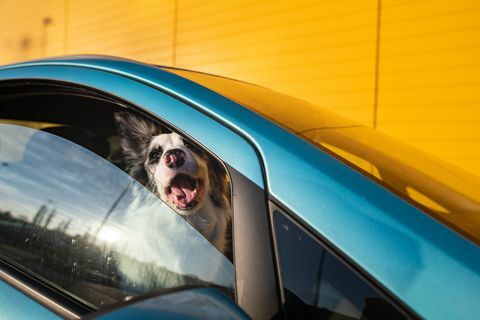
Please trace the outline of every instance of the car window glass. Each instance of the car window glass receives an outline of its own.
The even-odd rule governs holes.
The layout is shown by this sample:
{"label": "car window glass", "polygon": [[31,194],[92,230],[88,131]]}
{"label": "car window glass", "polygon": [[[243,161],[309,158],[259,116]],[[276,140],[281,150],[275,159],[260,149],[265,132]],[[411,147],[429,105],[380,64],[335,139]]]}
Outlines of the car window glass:
{"label": "car window glass", "polygon": [[[16,100],[17,120],[7,101],[2,101],[0,107],[0,151],[0,259],[23,270],[41,281],[95,308],[99,308],[151,290],[189,285],[204,286],[214,285],[233,297],[234,273],[229,241],[230,219],[224,219],[225,225],[213,224],[211,214],[231,214],[228,176],[222,164],[193,142],[133,111],[123,111],[117,106],[105,106],[95,119],[95,112],[81,120],[81,108],[76,116],[74,110],[64,114],[64,122],[53,99],[49,99],[42,112],[41,98],[37,98],[34,111],[26,99],[23,111]],[[142,118],[169,138],[168,148],[159,155],[158,144],[146,146],[141,156],[157,156],[161,165],[169,165],[175,169],[162,189],[154,181],[163,177],[158,174],[151,180],[148,173],[156,171],[150,166],[142,173],[138,167],[132,167],[132,158],[124,153],[128,149],[123,140],[130,132],[119,124],[119,116],[134,116],[138,125],[144,125]],[[92,102],[85,98],[69,96],[72,104]],[[211,187],[210,183],[224,183],[223,189]],[[218,232],[220,228],[225,231],[219,241]],[[140,138],[152,142],[151,135]],[[183,169],[191,164],[191,170]]]}
{"label": "car window glass", "polygon": [[295,319],[405,319],[404,315],[398,311],[395,307],[369,284],[350,269],[346,265],[277,209],[274,213],[274,224],[280,267],[285,299],[284,306],[288,319]]}
{"label": "car window glass", "polygon": [[354,164],[360,169],[366,172],[379,179],[383,178],[381,177],[377,167],[370,162],[356,155],[327,143],[321,143],[322,146],[330,150],[341,157],[341,158],[345,159]]}

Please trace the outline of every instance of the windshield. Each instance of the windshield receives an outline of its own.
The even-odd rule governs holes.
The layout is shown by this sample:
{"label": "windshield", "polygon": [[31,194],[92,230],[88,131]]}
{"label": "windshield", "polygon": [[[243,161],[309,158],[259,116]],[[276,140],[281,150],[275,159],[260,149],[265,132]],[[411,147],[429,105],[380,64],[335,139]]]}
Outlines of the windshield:
{"label": "windshield", "polygon": [[198,83],[231,99],[276,123],[314,145],[327,151],[388,188],[435,218],[479,244],[480,238],[480,179],[461,169],[373,130],[298,99],[287,96],[262,87],[234,80],[196,72],[166,68],[167,71],[174,73]]}

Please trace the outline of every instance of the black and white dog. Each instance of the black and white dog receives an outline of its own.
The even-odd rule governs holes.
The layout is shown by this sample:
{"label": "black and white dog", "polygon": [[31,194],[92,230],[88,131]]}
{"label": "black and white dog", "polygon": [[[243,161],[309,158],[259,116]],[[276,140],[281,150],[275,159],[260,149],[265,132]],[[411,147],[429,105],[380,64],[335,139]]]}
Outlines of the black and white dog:
{"label": "black and white dog", "polygon": [[230,185],[226,171],[218,161],[187,141],[178,134],[167,130],[145,117],[124,111],[115,114],[115,119],[119,130],[122,156],[126,164],[126,170],[131,176],[144,185],[171,207],[221,252],[228,255],[229,227],[232,216],[230,198]]}

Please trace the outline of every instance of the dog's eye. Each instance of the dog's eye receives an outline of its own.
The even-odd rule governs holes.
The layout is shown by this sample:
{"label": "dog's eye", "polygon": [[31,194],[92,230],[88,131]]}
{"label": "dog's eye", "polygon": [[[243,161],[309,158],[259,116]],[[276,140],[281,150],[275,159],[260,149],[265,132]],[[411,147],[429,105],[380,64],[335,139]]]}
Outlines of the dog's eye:
{"label": "dog's eye", "polygon": [[191,143],[187,140],[184,138],[181,139],[184,146],[188,148],[189,147],[191,146]]}
{"label": "dog's eye", "polygon": [[150,162],[158,162],[162,154],[162,149],[161,147],[157,147],[157,148],[151,150],[148,157]]}
{"label": "dog's eye", "polygon": [[182,138],[182,141],[185,147],[186,147],[193,150],[194,149],[196,149],[196,146],[188,140],[184,138]]}
{"label": "dog's eye", "polygon": [[183,141],[184,146],[189,149],[193,152],[198,154],[202,152],[196,147],[197,146],[184,139],[182,139]]}

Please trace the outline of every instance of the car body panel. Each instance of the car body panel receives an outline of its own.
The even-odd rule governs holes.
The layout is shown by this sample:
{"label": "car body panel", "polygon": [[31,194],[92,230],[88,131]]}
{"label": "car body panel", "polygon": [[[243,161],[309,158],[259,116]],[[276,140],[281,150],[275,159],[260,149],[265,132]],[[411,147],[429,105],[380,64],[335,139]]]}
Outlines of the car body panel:
{"label": "car body panel", "polygon": [[[155,94],[135,81],[157,88],[193,105],[197,109],[242,135],[254,146],[264,164],[266,187],[271,197],[279,202],[357,266],[421,317],[441,319],[480,317],[480,306],[477,302],[480,295],[480,251],[478,247],[424,213],[395,194],[323,151],[229,99],[186,79],[155,67],[124,60],[101,57],[71,57],[7,66],[0,70],[0,80],[17,79],[49,79],[77,83],[103,90],[143,107],[163,118],[171,121],[201,142],[222,140],[222,144],[214,152],[223,157],[233,166],[258,184],[263,184],[262,173],[256,168],[250,168],[248,162],[252,160],[252,156],[246,157],[229,136],[217,137],[216,132],[221,125],[213,121],[208,127],[201,123],[188,123],[186,118],[179,119],[174,110],[165,110]],[[185,109],[184,104],[178,104],[179,108]]]}
{"label": "car body panel", "polygon": [[9,285],[5,282],[0,281],[0,285],[1,317],[4,319],[39,319],[52,320],[63,319],[34,300]]}
{"label": "car body panel", "polygon": [[197,72],[173,68],[163,68],[169,71],[191,80],[235,101],[322,149],[329,151],[341,159],[398,194],[418,207],[423,211],[476,243],[480,246],[480,193],[480,178],[450,164],[380,133],[373,129],[353,122],[301,100],[281,94],[266,88],[230,79]]}
{"label": "car body panel", "polygon": [[246,320],[251,319],[234,302],[216,289],[210,288],[197,288],[179,291],[137,301],[130,302],[125,306],[98,316],[92,315],[92,318],[100,320],[111,320],[134,319],[138,320],[169,319],[173,320],[180,319],[188,320],[203,319],[218,319],[241,320]]}

